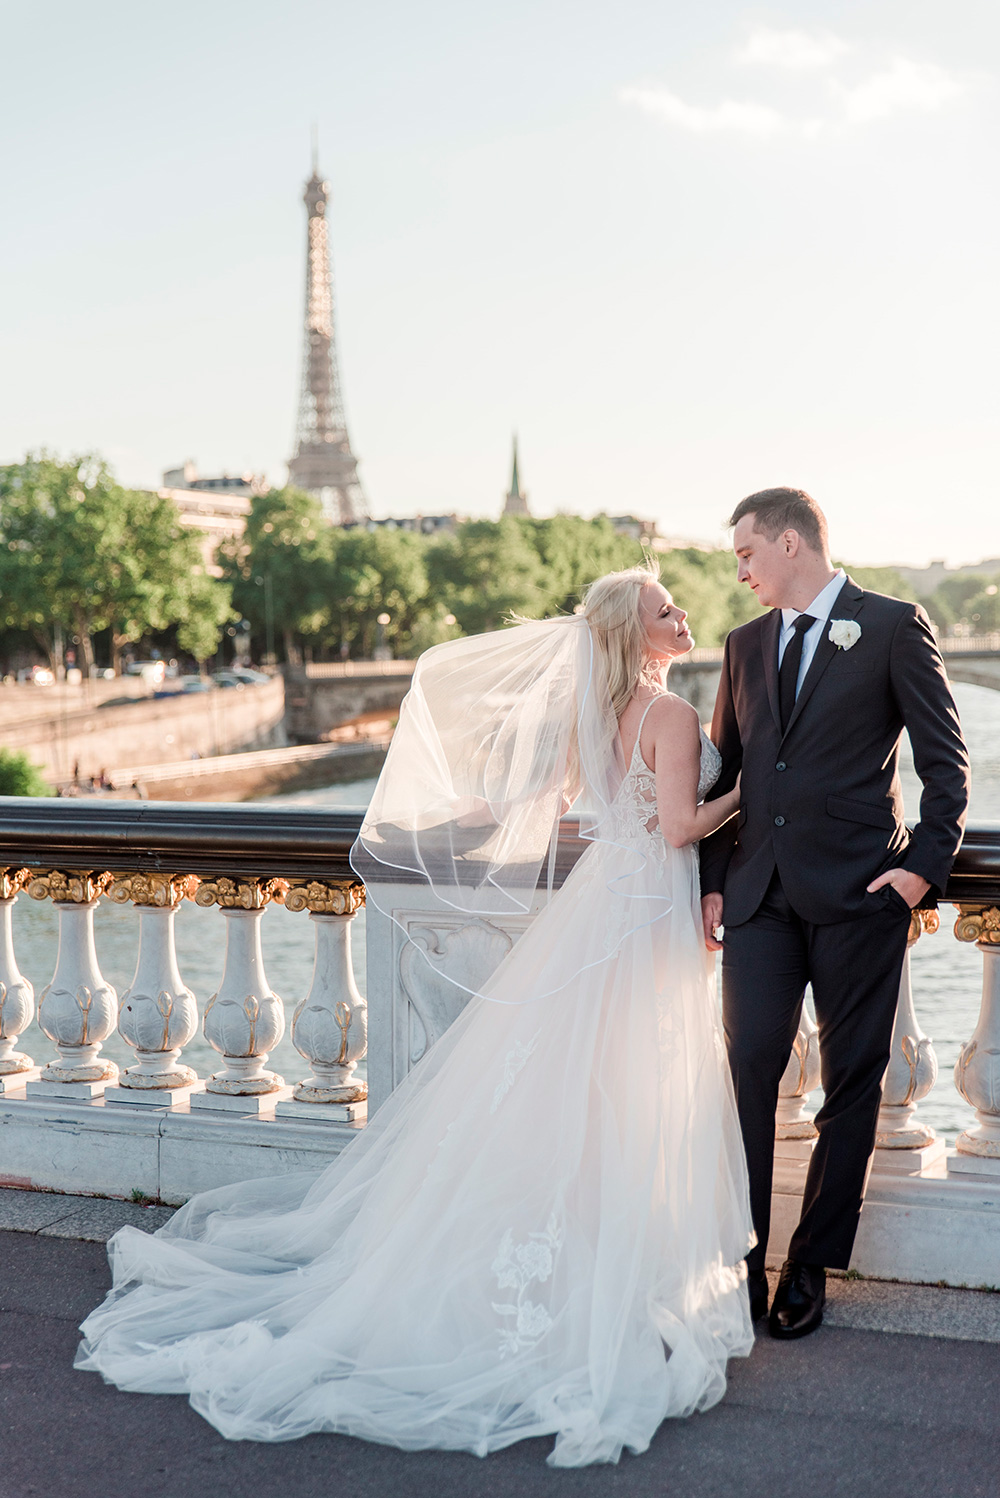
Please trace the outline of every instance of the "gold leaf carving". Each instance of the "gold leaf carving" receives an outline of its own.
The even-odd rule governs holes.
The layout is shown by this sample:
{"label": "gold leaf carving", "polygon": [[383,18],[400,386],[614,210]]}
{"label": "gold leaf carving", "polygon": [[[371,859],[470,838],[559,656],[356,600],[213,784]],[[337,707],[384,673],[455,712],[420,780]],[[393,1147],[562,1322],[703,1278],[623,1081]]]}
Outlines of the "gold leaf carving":
{"label": "gold leaf carving", "polygon": [[992,945],[1000,943],[1000,909],[994,906],[986,907],[962,904],[958,906],[960,913],[955,923],[954,934],[960,942],[978,942]]}
{"label": "gold leaf carving", "polygon": [[23,867],[9,866],[0,868],[0,900],[7,900],[13,898],[32,879],[32,870]]}
{"label": "gold leaf carving", "polygon": [[36,900],[50,899],[59,903],[92,903],[105,893],[114,878],[112,872],[93,871],[65,871],[54,869],[34,874],[27,886],[27,891],[30,897]]}
{"label": "gold leaf carving", "polygon": [[254,910],[264,908],[271,900],[282,904],[289,882],[281,879],[236,879],[223,876],[213,880],[205,880],[201,882],[194,897],[196,905],[206,907],[216,904],[223,908]]}
{"label": "gold leaf carving", "polygon": [[347,916],[354,916],[365,905],[365,886],[358,881],[350,879],[334,879],[330,880],[291,880],[285,899],[286,908],[292,911],[308,910],[313,913]]}
{"label": "gold leaf carving", "polygon": [[191,899],[195,897],[199,882],[196,875],[172,874],[152,871],[129,874],[116,874],[108,891],[109,898],[114,902],[124,904],[131,901],[135,905],[174,909],[185,898]]}

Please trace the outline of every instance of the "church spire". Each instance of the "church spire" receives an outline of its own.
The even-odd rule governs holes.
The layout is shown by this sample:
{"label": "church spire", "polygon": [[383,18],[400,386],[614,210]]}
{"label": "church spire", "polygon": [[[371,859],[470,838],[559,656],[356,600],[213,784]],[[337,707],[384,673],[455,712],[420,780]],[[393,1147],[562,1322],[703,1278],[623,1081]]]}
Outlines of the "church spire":
{"label": "church spire", "polygon": [[529,514],[527,502],[527,493],[521,493],[518,469],[518,457],[517,436],[515,432],[513,439],[513,451],[511,485],[509,491],[506,495],[503,514],[525,517]]}

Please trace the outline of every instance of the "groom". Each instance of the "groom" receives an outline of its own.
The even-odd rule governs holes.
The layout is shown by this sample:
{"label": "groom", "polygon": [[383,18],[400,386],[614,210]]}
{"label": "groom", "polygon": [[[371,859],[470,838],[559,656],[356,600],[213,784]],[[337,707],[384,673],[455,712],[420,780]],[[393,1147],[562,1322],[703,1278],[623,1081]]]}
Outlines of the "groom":
{"label": "groom", "polygon": [[[912,907],[934,904],[944,887],[961,840],[968,800],[969,764],[956,709],[926,616],[918,606],[864,590],[830,563],[825,515],[803,490],[778,488],[755,493],[738,504],[731,518],[739,576],[770,612],[732,631],[727,640],[711,734],[724,760],[714,797],[729,791],[742,771],[740,815],[701,843],[702,908],[707,946],[717,951],[716,929],[724,922],[722,1014],[749,1170],[752,1211],[758,1242],[747,1258],[753,1318],[768,1313],[765,1263],[771,1200],[775,1114],[779,1083],[791,1053],[806,984],[813,984],[825,1099],[816,1119],[818,1135],[807,1174],[800,1220],[791,1240],[768,1320],[772,1336],[788,1339],[810,1334],[822,1321],[826,1268],[848,1268],[870,1162]],[[907,831],[898,774],[899,740],[905,727],[923,790],[918,824]]]}

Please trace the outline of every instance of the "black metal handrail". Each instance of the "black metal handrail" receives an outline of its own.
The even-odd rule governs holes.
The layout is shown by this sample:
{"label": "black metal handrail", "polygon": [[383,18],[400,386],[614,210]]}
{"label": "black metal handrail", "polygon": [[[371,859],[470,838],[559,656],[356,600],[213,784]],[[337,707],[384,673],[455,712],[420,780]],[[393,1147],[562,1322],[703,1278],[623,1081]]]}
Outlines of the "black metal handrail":
{"label": "black metal handrail", "polygon": [[[259,878],[347,878],[352,873],[348,859],[364,815],[361,809],[328,810],[255,803],[227,804],[50,800],[0,797],[0,865],[79,870],[186,872],[203,875],[234,874]],[[945,896],[949,902],[1000,904],[1000,821],[968,826]],[[561,821],[556,878],[561,883],[588,844],[579,834],[579,820],[571,815]]]}

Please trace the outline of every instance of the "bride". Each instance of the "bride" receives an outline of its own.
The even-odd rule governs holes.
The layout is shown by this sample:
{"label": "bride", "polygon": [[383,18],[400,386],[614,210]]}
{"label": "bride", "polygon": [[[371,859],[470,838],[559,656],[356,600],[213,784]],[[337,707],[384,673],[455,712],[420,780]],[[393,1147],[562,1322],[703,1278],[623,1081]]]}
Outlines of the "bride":
{"label": "bride", "polygon": [[[228,1438],[275,1442],[327,1430],[406,1448],[460,1448],[482,1456],[524,1438],[554,1435],[549,1464],[571,1468],[645,1450],[663,1418],[709,1408],[724,1394],[727,1357],[747,1354],[753,1342],[743,1257],[753,1240],[745,1166],[699,913],[696,842],[737,812],[738,791],[704,804],[720,763],[689,705],[665,690],[668,665],[693,647],[685,616],[647,565],[597,579],[579,613],[440,645],[422,656],[354,855],[372,902],[391,911],[390,884],[422,879],[444,907],[481,919],[544,908],[455,1022],[364,1129],[323,1172],[244,1183],[196,1196],[155,1236],[125,1227],[109,1243],[115,1288],[86,1321],[76,1363],[126,1390],[188,1394],[193,1407]],[[557,889],[555,853],[559,816],[578,794],[587,851]]]}

